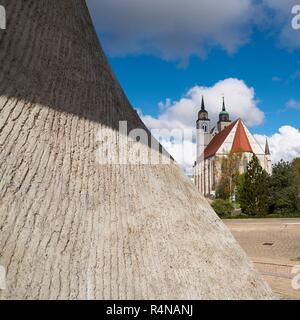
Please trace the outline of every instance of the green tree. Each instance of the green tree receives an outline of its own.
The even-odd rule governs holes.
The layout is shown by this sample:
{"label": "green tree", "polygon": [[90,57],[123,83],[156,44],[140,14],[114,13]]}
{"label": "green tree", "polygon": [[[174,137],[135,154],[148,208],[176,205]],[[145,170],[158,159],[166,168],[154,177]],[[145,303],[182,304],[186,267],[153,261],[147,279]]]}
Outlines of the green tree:
{"label": "green tree", "polygon": [[295,176],[296,184],[300,186],[300,158],[297,158],[292,161],[292,168],[294,172]]}
{"label": "green tree", "polygon": [[299,189],[297,185],[297,162],[294,166],[292,163],[281,160],[280,162],[273,166],[273,170],[272,175],[270,178],[269,191],[269,213],[288,214],[297,211],[297,198]]}
{"label": "green tree", "polygon": [[297,190],[298,190],[296,198],[296,205],[298,210],[300,211],[300,158],[297,158],[293,160],[292,165],[293,170],[295,174],[295,182]]}
{"label": "green tree", "polygon": [[268,179],[269,177],[265,170],[263,170],[259,162],[258,158],[254,155],[252,159],[249,163],[244,178],[244,182],[239,193],[239,199],[242,211],[246,214],[253,216],[263,215],[267,213],[268,204]]}
{"label": "green tree", "polygon": [[230,201],[232,200],[235,192],[237,179],[239,175],[239,169],[242,157],[242,152],[237,152],[235,153],[229,153],[227,157],[223,157],[221,164],[221,177],[216,189],[216,198],[225,200]]}
{"label": "green tree", "polygon": [[242,191],[244,187],[245,181],[245,174],[241,174],[237,177],[236,182],[236,202],[239,203],[240,203],[241,195],[242,195]]}

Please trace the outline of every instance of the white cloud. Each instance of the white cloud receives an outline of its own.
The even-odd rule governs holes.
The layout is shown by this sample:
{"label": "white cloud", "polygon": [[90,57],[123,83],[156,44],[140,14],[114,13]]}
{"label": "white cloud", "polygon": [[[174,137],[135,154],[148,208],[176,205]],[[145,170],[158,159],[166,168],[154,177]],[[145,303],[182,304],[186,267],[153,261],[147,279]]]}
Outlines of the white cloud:
{"label": "white cloud", "polygon": [[193,173],[192,168],[194,164],[196,157],[196,144],[191,141],[187,140],[183,140],[183,142],[181,143],[174,143],[174,144],[169,141],[164,140],[162,143],[164,147],[172,156],[188,175],[192,175]]}
{"label": "white cloud", "polygon": [[[182,141],[180,133],[173,132],[178,129],[185,130],[191,130],[195,129],[198,112],[200,110],[202,95],[205,97],[205,104],[211,120],[212,126],[216,125],[222,106],[222,96],[224,93],[226,100],[226,106],[232,120],[242,118],[249,127],[263,123],[264,119],[264,114],[257,106],[258,102],[255,97],[255,90],[247,86],[244,81],[238,79],[230,78],[218,82],[211,87],[196,86],[192,88],[178,101],[172,101],[168,98],[165,103],[159,103],[160,114],[156,118],[148,115],[142,116],[142,120],[151,130],[156,129],[173,130],[172,136],[176,136],[177,140],[175,144],[170,143],[167,139],[167,133],[164,140],[160,141],[177,162],[181,164],[186,168],[192,165],[195,160],[195,145],[192,140],[192,134],[185,140],[184,149],[186,153],[182,156]],[[185,154],[194,154],[194,156],[185,157]]]}
{"label": "white cloud", "polygon": [[[172,101],[168,98],[165,104],[161,103],[159,105],[161,112],[157,118],[147,115],[145,116],[141,115],[143,121],[151,130],[156,129],[167,129],[170,133],[173,129],[172,136],[178,137],[173,144],[168,140],[169,136],[165,135],[161,141],[165,148],[174,158],[187,172],[191,173],[191,168],[195,160],[195,143],[190,136],[182,143],[180,133],[176,134],[176,129],[184,129],[191,130],[195,128],[195,124],[201,104],[202,95],[205,96],[206,107],[209,113],[212,124],[216,123],[221,107],[222,100],[221,97],[225,93],[227,108],[233,121],[237,118],[242,118],[249,127],[263,123],[264,118],[264,114],[258,107],[254,89],[248,86],[241,80],[230,78],[217,82],[213,87],[205,87],[197,86],[192,88],[178,101]],[[266,138],[268,138],[274,164],[282,159],[288,161],[300,156],[300,130],[290,126],[283,126],[277,132],[270,136],[260,135],[256,134],[255,137],[260,144],[264,147]],[[287,107],[296,109],[300,108],[300,102],[296,100],[292,99],[287,103]]]}
{"label": "white cloud", "polygon": [[286,107],[290,109],[293,109],[300,110],[300,101],[294,99],[290,99],[286,104]]}
{"label": "white cloud", "polygon": [[279,33],[279,40],[281,45],[291,50],[298,49],[300,48],[300,32],[292,28],[292,18],[293,20],[292,9],[294,5],[299,5],[299,0],[263,0],[262,3],[261,9],[264,13],[265,17],[264,22],[268,24],[269,26],[276,34]]}
{"label": "white cloud", "polygon": [[242,45],[248,42],[251,31],[251,21],[255,15],[252,0],[227,0],[223,3],[217,0],[112,0],[87,0],[94,22],[98,31],[100,31],[105,48],[112,55],[122,56],[129,54],[151,53],[168,60],[180,60],[186,62],[191,55],[205,57],[209,49],[213,47],[221,47],[229,53],[233,53]]}
{"label": "white cloud", "polygon": [[297,157],[300,157],[300,133],[299,129],[297,129],[291,126],[282,126],[278,131],[278,132],[268,137],[263,135],[255,135],[255,137],[260,144],[264,145],[266,137],[268,138],[271,152],[272,154],[272,160],[274,164],[282,159],[286,161],[290,161]]}
{"label": "white cloud", "polygon": [[144,122],[151,128],[165,128],[171,130],[175,128],[188,129],[194,129],[198,111],[200,110],[202,95],[205,99],[205,104],[211,120],[212,124],[216,123],[222,107],[222,95],[225,95],[227,109],[232,119],[242,118],[248,126],[261,125],[264,119],[264,114],[257,106],[258,102],[255,97],[255,92],[254,88],[249,87],[241,80],[233,78],[229,78],[218,82],[211,87],[197,86],[192,88],[178,101],[166,100],[166,104],[160,102],[159,106],[162,111],[157,118],[149,116],[143,116]]}
{"label": "white cloud", "polygon": [[294,5],[299,4],[299,0],[228,0],[224,1],[214,0],[101,0],[87,0],[95,24],[106,50],[113,56],[124,56],[130,54],[152,54],[167,60],[178,60],[186,63],[191,55],[195,55],[204,58],[211,48],[220,47],[230,54],[236,52],[239,48],[250,40],[252,30],[258,25],[263,31],[267,31],[279,38],[279,42],[288,49],[300,49],[300,32],[292,29],[291,22],[293,17],[291,12]]}

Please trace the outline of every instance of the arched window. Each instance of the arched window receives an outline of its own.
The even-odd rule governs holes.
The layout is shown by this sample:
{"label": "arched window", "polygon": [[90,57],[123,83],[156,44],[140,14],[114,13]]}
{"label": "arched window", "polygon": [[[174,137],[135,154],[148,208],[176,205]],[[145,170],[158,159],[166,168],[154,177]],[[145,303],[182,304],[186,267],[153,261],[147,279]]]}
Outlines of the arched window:
{"label": "arched window", "polygon": [[202,126],[203,131],[206,132],[207,132],[208,128],[206,123],[205,122]]}

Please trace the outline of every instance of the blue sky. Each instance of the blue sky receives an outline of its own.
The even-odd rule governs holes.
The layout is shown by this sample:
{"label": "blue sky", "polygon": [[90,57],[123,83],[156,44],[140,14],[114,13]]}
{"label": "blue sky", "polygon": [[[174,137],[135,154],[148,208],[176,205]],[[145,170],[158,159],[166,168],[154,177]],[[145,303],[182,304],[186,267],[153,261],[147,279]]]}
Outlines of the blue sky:
{"label": "blue sky", "polygon": [[192,57],[188,66],[180,69],[174,61],[168,62],[150,55],[143,54],[132,57],[119,58],[109,57],[111,65],[133,106],[142,110],[144,114],[149,114],[155,116],[159,113],[158,103],[168,98],[175,100],[179,99],[188,89],[196,85],[211,86],[218,81],[231,77],[245,80],[247,85],[255,89],[258,105],[266,114],[265,122],[260,125],[253,127],[252,131],[263,134],[273,134],[281,125],[290,125],[300,128],[299,110],[286,108],[286,103],[291,99],[300,100],[300,76],[294,79],[293,77],[298,67],[300,70],[300,55],[298,51],[291,52],[279,47],[275,40],[266,34],[257,31],[253,34],[251,43],[247,44],[236,53],[231,55],[217,48],[211,52],[207,58],[203,60],[197,57]]}
{"label": "blue sky", "polygon": [[[150,128],[167,126],[171,127],[178,123],[184,127],[194,126],[197,111],[200,106],[199,97],[203,94],[207,96],[207,110],[211,111],[213,120],[216,120],[218,110],[221,106],[221,94],[225,94],[228,111],[232,113],[232,118],[242,117],[258,139],[262,141],[268,136],[276,159],[285,158],[289,160],[300,155],[300,30],[293,30],[291,22],[294,17],[291,11],[297,0],[227,0],[223,2],[215,0],[135,0],[88,0],[89,5],[99,38],[114,71],[132,105],[139,110],[143,120]],[[220,7],[220,3],[227,4]]]}

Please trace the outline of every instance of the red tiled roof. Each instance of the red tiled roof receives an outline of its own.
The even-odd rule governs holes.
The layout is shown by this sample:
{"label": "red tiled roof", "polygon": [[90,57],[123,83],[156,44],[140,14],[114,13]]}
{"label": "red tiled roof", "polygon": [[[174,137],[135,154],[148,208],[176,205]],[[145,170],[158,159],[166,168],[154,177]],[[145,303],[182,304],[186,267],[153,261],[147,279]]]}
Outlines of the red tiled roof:
{"label": "red tiled roof", "polygon": [[232,123],[213,138],[204,151],[204,159],[207,159],[215,155],[226,139],[230,133],[237,123],[238,123],[237,128],[233,142],[231,150],[231,152],[236,152],[240,151],[247,152],[253,152],[252,148],[243,125],[241,119],[238,119]]}
{"label": "red tiled roof", "polygon": [[231,151],[232,152],[234,153],[239,151],[248,152],[253,152],[252,148],[249,141],[243,125],[241,120],[239,120],[236,132],[233,143]]}
{"label": "red tiled roof", "polygon": [[204,159],[207,159],[211,157],[216,154],[216,153],[219,149],[228,136],[231,131],[239,120],[237,120],[231,124],[215,136],[208,145],[204,151]]}

